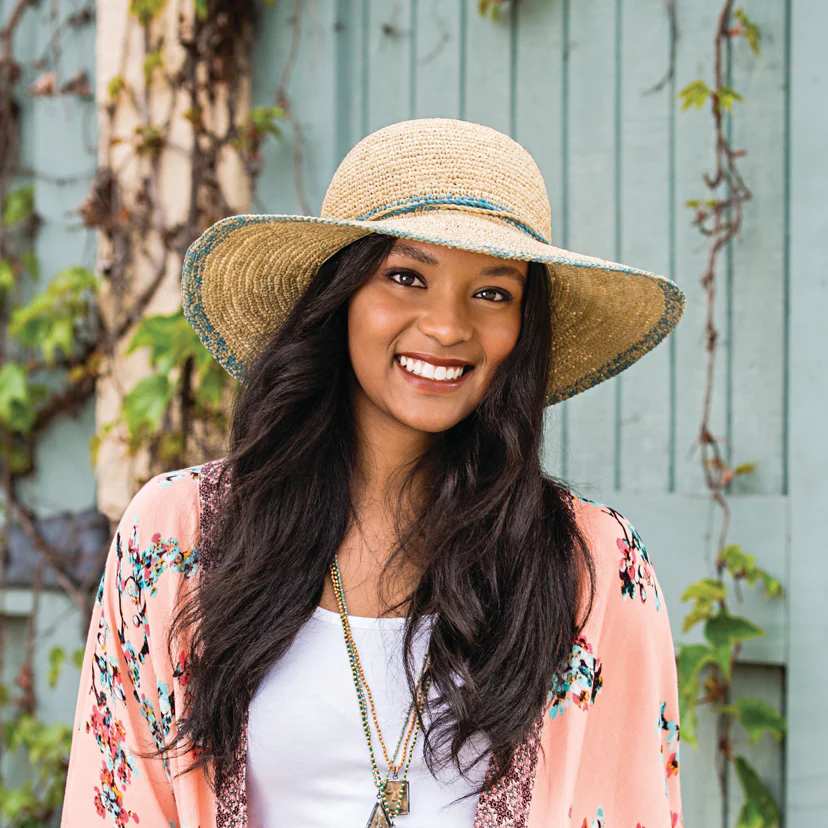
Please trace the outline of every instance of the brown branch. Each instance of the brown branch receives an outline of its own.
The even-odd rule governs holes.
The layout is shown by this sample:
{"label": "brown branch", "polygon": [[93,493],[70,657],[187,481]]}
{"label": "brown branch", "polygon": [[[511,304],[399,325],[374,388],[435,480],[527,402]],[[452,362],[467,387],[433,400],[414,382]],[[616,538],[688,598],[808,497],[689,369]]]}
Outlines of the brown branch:
{"label": "brown branch", "polygon": [[74,582],[65,567],[62,554],[44,538],[37,528],[36,518],[33,512],[21,504],[15,492],[13,482],[4,480],[4,491],[7,507],[11,507],[14,516],[33,546],[41,555],[51,568],[59,585],[82,613],[86,612],[86,596]]}
{"label": "brown branch", "polygon": [[0,42],[2,42],[2,61],[8,61],[12,60],[13,35],[27,7],[35,5],[35,0],[19,0],[12,11],[6,26],[0,32]]}

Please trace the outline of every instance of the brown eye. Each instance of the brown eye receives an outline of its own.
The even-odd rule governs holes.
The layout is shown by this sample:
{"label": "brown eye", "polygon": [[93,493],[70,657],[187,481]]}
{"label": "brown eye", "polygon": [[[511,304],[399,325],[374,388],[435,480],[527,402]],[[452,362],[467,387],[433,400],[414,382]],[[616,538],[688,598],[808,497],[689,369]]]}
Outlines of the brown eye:
{"label": "brown eye", "polygon": [[478,294],[485,293],[494,294],[501,297],[499,299],[489,300],[490,301],[500,302],[505,301],[511,301],[512,297],[507,291],[501,289],[495,288],[489,288],[478,291]]}
{"label": "brown eye", "polygon": [[394,270],[385,275],[392,281],[403,286],[413,286],[413,282],[409,281],[401,281],[394,278],[395,276],[399,276],[404,279],[408,279],[420,281],[422,283],[420,277],[413,273],[406,271]]}

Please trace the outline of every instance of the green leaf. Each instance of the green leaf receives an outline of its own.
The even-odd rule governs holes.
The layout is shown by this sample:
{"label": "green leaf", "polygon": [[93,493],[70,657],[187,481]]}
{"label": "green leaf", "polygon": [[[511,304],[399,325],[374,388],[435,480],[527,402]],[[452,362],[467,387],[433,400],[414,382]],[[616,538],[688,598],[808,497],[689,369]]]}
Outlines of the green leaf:
{"label": "green leaf", "polygon": [[11,227],[17,224],[31,215],[34,211],[34,187],[31,185],[27,185],[9,193],[3,201],[2,212],[2,219],[4,226]]}
{"label": "green leaf", "polygon": [[8,332],[20,340],[23,347],[42,350],[47,364],[53,364],[56,350],[62,350],[66,356],[70,356],[74,348],[76,326],[91,313],[97,294],[98,280],[94,273],[83,267],[69,267],[58,273],[45,289],[34,296],[28,305],[15,308],[12,313]]}
{"label": "green leaf", "polygon": [[771,576],[765,570],[759,570],[759,576],[763,581],[765,589],[765,597],[768,598],[781,597],[783,593],[783,588],[781,582]]}
{"label": "green leaf", "polygon": [[7,295],[11,293],[14,289],[15,283],[15,277],[13,267],[10,261],[6,259],[0,259],[0,293]]}
{"label": "green leaf", "polygon": [[690,83],[681,90],[675,97],[682,99],[682,110],[686,110],[692,106],[701,109],[712,93],[708,85],[703,80],[699,79]]}
{"label": "green leaf", "polygon": [[20,258],[30,277],[33,282],[38,282],[40,278],[39,264],[36,255],[31,251],[27,251],[22,253]]}
{"label": "green leaf", "polygon": [[65,650],[59,646],[54,646],[49,653],[49,662],[48,683],[51,688],[55,687],[59,678],[60,668],[65,659]]}
{"label": "green leaf", "polygon": [[727,588],[721,580],[712,578],[705,578],[687,587],[681,598],[682,602],[690,600],[696,601],[693,608],[686,616],[683,623],[683,631],[687,632],[700,622],[708,620],[712,617],[714,610],[713,603],[726,599],[727,593]]}
{"label": "green leaf", "polygon": [[742,25],[743,29],[742,35],[747,41],[755,55],[759,56],[761,50],[760,45],[761,33],[759,27],[748,18],[743,8],[737,8],[733,14]]}
{"label": "green leaf", "polygon": [[781,821],[781,815],[766,786],[754,769],[743,756],[735,756],[734,764],[744,795],[744,802],[737,821],[737,828],[778,828]]}
{"label": "green leaf", "polygon": [[705,626],[705,636],[714,648],[723,647],[731,647],[735,644],[747,640],[765,636],[764,631],[747,619],[739,616],[733,616],[723,611],[708,620]]}
{"label": "green leaf", "polygon": [[679,692],[681,731],[681,741],[696,745],[695,728],[697,719],[696,708],[700,687],[699,674],[706,665],[715,662],[715,654],[707,645],[701,644],[681,645],[677,659],[677,669]]}
{"label": "green leaf", "polygon": [[122,75],[119,74],[112,77],[108,83],[107,87],[108,95],[111,101],[116,101],[120,94],[126,86],[126,82]]}
{"label": "green leaf", "polygon": [[227,380],[227,374],[223,369],[215,370],[220,367],[214,363],[215,367],[208,370],[204,373],[195,395],[198,402],[205,406],[208,406],[216,408],[220,406],[222,398],[222,392]]}
{"label": "green leaf", "polygon": [[195,0],[195,9],[198,19],[202,21],[206,20],[208,13],[208,0]]}
{"label": "green leaf", "polygon": [[711,605],[697,605],[685,616],[682,627],[683,632],[689,632],[697,624],[712,617],[714,609]]}
{"label": "green leaf", "polygon": [[158,49],[147,54],[144,60],[143,68],[145,83],[148,88],[151,83],[154,70],[163,68],[164,63],[162,51]]}
{"label": "green leaf", "polygon": [[130,0],[129,10],[139,21],[143,25],[147,25],[155,19],[164,5],[165,0]]}
{"label": "green leaf", "polygon": [[145,317],[138,325],[127,349],[127,353],[131,353],[141,348],[150,348],[149,358],[151,365],[161,372],[168,373],[177,367],[181,367],[188,357],[199,357],[206,351],[192,328],[187,322],[181,310],[168,315],[156,315]]}
{"label": "green leaf", "polygon": [[716,601],[723,600],[727,597],[727,590],[725,585],[720,579],[708,578],[703,579],[688,586],[681,597],[681,601],[683,602],[693,599],[709,603]]}
{"label": "green leaf", "polygon": [[82,668],[85,653],[84,648],[76,648],[72,653],[72,662],[78,669]]}
{"label": "green leaf", "polygon": [[784,716],[771,706],[760,700],[749,698],[740,698],[733,704],[721,707],[721,712],[729,713],[736,716],[749,735],[751,744],[754,744],[759,741],[764,732],[768,732],[775,738],[777,742],[781,742],[786,729],[786,721]]}
{"label": "green leaf", "polygon": [[174,394],[174,387],[165,375],[156,373],[139,381],[129,393],[125,395],[123,402],[123,411],[126,423],[130,436],[135,437],[147,431],[154,433],[158,431],[163,416],[169,406]]}
{"label": "green leaf", "polygon": [[7,362],[0,369],[0,420],[13,431],[28,433],[31,429],[34,422],[35,413],[26,370],[24,366],[14,362]]}
{"label": "green leaf", "polygon": [[754,556],[746,553],[737,545],[728,545],[719,556],[719,561],[725,565],[732,578],[744,578],[750,585],[754,585],[758,579],[763,581],[766,598],[778,597],[782,596],[782,586],[780,582],[771,576],[767,571],[756,565]]}
{"label": "green leaf", "polygon": [[715,96],[720,107],[728,112],[732,111],[732,106],[735,101],[743,102],[743,97],[731,87],[727,86],[723,86],[716,91]]}

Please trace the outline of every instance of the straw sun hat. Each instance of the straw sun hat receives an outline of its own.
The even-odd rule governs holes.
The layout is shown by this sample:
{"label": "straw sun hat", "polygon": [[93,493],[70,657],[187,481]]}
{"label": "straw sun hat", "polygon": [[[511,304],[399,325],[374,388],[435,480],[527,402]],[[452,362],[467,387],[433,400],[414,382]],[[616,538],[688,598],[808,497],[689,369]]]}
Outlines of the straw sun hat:
{"label": "straw sun hat", "polygon": [[289,312],[321,264],[346,245],[372,232],[519,260],[544,262],[551,282],[551,370],[546,405],[557,403],[616,375],[656,346],[676,325],[684,309],[684,293],[670,280],[649,272],[554,246],[551,242],[551,209],[542,175],[533,158],[520,144],[497,130],[471,122],[446,118],[426,118],[393,123],[363,138],[346,155],[331,180],[318,217],[276,214],[233,216],[217,222],[190,246],[184,261],[182,285],[184,315],[212,355],[234,377],[244,382],[245,370]]}

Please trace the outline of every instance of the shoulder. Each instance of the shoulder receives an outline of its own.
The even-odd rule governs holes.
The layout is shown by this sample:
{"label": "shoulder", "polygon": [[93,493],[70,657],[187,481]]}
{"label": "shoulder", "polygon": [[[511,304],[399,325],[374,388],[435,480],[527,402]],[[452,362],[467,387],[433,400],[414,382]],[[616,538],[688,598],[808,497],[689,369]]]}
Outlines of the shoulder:
{"label": "shoulder", "polygon": [[[113,538],[107,566],[112,572],[112,586],[121,589],[129,586],[135,597],[149,595],[153,597],[160,588],[165,587],[171,572],[176,582],[181,575],[186,580],[198,570],[200,555],[198,545],[201,505],[200,490],[205,473],[209,476],[213,470],[213,462],[160,473],[147,480],[134,495],[124,511]],[[102,584],[97,597],[101,598]]]}
{"label": "shoulder", "polygon": [[596,590],[599,602],[607,605],[622,604],[643,607],[650,612],[662,612],[663,600],[653,560],[638,530],[628,518],[611,506],[572,494],[572,503],[577,522],[591,551],[596,572]]}
{"label": "shoulder", "polygon": [[158,474],[146,481],[134,495],[125,510],[121,522],[121,529],[134,526],[161,527],[170,528],[177,525],[183,531],[194,529],[197,522],[199,482],[202,466],[197,465]]}

